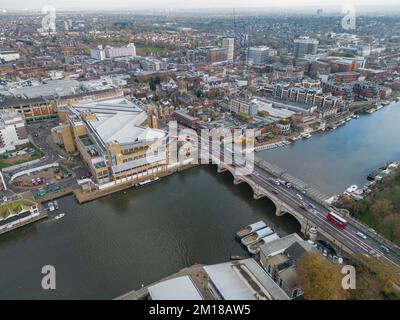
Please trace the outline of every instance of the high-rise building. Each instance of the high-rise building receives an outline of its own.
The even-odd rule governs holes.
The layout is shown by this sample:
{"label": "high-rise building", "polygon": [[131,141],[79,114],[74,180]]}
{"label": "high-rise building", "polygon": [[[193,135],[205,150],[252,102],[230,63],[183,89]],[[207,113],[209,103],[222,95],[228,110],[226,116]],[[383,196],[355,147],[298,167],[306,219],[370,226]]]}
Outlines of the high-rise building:
{"label": "high-rise building", "polygon": [[261,47],[250,47],[248,50],[248,62],[252,64],[261,64],[266,62],[269,56],[269,47],[263,46],[259,46]]}
{"label": "high-rise building", "polygon": [[126,46],[120,47],[113,47],[107,46],[104,50],[101,45],[94,49],[91,49],[91,57],[94,59],[99,60],[103,60],[106,58],[112,59],[114,58],[123,57],[136,56],[136,49],[134,43],[130,43]]}
{"label": "high-rise building", "polygon": [[105,57],[105,52],[101,44],[97,48],[93,49],[91,49],[91,58],[98,60],[104,60],[106,56]]}
{"label": "high-rise building", "polygon": [[316,54],[318,45],[319,43],[317,39],[313,39],[308,37],[301,37],[294,40],[294,54],[295,58],[303,58],[305,55],[310,54]]}
{"label": "high-rise building", "polygon": [[233,62],[234,58],[234,45],[235,41],[234,38],[224,38],[223,37],[222,46],[227,52],[227,58],[228,62]]}

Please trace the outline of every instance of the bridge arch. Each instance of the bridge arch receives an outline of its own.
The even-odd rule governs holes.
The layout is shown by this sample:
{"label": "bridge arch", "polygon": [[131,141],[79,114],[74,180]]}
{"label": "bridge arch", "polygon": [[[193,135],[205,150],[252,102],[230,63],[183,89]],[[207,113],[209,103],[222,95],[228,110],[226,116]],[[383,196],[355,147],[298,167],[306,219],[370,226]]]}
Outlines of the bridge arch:
{"label": "bridge arch", "polygon": [[300,227],[301,230],[304,234],[307,230],[307,221],[306,221],[298,216],[299,215],[295,214],[289,210],[282,210],[278,213],[277,211],[277,215],[279,216],[288,215],[296,221]]}

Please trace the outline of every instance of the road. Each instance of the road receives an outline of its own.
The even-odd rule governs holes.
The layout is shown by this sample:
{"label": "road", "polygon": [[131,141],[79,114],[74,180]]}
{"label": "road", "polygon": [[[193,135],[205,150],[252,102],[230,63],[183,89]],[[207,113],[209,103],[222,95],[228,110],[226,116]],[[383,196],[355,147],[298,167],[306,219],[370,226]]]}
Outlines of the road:
{"label": "road", "polygon": [[[356,232],[363,232],[352,224],[348,223],[345,229],[339,229],[327,220],[326,216],[329,211],[321,205],[310,199],[305,195],[293,188],[290,189],[283,185],[276,185],[274,178],[270,177],[262,169],[256,168],[249,176],[253,179],[252,180],[268,191],[272,192],[275,191],[281,200],[285,202],[289,206],[303,215],[309,220],[313,222],[318,228],[323,230],[329,234],[354,252],[369,257],[373,257],[387,260],[400,268],[400,257],[392,251],[388,253],[383,251],[381,247],[381,243],[375,239],[368,237],[364,239],[358,236]],[[314,209],[309,207],[310,202],[316,208]],[[306,209],[299,208],[303,205]]]}
{"label": "road", "polygon": [[[328,221],[326,217],[329,211],[324,206],[310,198],[305,194],[293,187],[289,188],[285,185],[276,183],[278,178],[265,171],[265,170],[254,165],[254,169],[250,169],[246,176],[250,178],[262,188],[277,195],[284,203],[295,211],[300,213],[315,225],[318,229],[323,230],[343,245],[355,253],[359,254],[371,259],[373,258],[388,262],[400,269],[400,256],[391,249],[387,253],[381,248],[382,244],[378,239],[367,236],[365,239],[357,235],[358,232],[364,233],[358,226],[348,222],[344,229],[340,229]],[[224,159],[224,155],[222,150],[218,150],[212,149],[215,155],[219,155],[220,159]],[[238,156],[235,154],[234,158],[237,159],[237,163],[244,163],[242,156]],[[228,148],[226,155],[232,157],[232,153]],[[234,160],[232,166],[237,167]],[[312,208],[309,204],[312,204]]]}

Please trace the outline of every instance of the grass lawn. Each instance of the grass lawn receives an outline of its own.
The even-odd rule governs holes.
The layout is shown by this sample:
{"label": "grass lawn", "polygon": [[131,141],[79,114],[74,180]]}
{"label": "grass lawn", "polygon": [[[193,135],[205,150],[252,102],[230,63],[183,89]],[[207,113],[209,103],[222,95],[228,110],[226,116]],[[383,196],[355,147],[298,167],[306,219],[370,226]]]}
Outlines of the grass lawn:
{"label": "grass lawn", "polygon": [[156,46],[136,46],[136,51],[137,55],[142,56],[147,55],[153,53],[157,53],[162,54],[165,50],[165,48]]}
{"label": "grass lawn", "polygon": [[44,154],[40,149],[30,142],[29,143],[22,145],[16,147],[15,151],[11,152],[16,152],[21,150],[27,147],[35,150],[35,152],[31,154],[27,154],[10,158],[4,159],[0,159],[0,169],[1,169],[23,163],[41,158]]}

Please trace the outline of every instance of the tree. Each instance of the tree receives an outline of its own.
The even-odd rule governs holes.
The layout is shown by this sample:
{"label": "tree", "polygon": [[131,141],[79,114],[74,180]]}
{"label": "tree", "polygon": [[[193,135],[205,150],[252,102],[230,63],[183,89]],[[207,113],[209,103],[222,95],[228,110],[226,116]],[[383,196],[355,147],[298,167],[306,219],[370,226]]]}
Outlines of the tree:
{"label": "tree", "polygon": [[296,267],[299,284],[303,291],[304,298],[308,300],[343,300],[347,298],[348,294],[342,287],[342,279],[343,277],[338,266],[324,258],[318,253],[312,253],[305,253],[299,260]]}
{"label": "tree", "polygon": [[383,232],[390,240],[396,242],[394,243],[399,243],[400,241],[400,215],[398,214],[391,214],[383,219],[381,226]]}
{"label": "tree", "polygon": [[351,291],[350,299],[375,299],[373,300],[393,298],[398,299],[400,298],[396,284],[399,280],[399,276],[393,267],[379,260],[366,258],[362,256],[357,256],[357,263],[355,264],[356,270],[356,289]]}
{"label": "tree", "polygon": [[372,216],[378,221],[394,213],[394,207],[392,203],[389,199],[384,198],[380,198],[375,200],[375,202],[371,205],[370,210]]}

